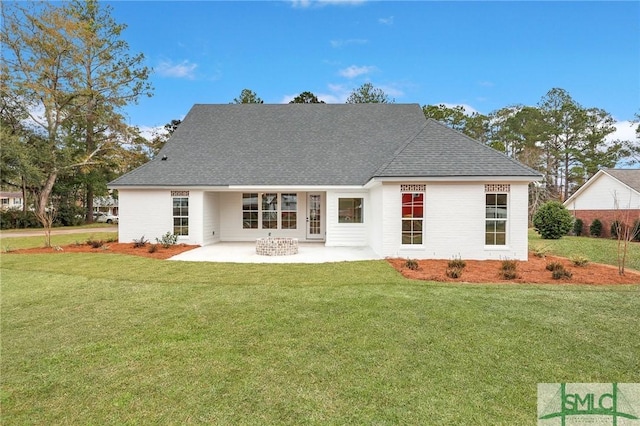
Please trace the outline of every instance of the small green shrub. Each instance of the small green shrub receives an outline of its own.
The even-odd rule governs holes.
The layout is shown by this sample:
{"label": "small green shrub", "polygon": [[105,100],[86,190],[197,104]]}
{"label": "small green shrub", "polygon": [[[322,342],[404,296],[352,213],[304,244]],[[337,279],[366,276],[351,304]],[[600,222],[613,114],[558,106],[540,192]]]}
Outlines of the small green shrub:
{"label": "small green shrub", "polygon": [[133,247],[136,248],[140,248],[145,246],[148,242],[149,241],[145,239],[144,235],[139,239],[133,239]]}
{"label": "small green shrub", "polygon": [[177,242],[177,235],[174,235],[169,232],[165,233],[161,238],[156,238],[156,242],[160,244],[165,248],[169,248],[171,245],[175,245]]}
{"label": "small green shrub", "polygon": [[512,260],[506,259],[502,261],[500,269],[499,276],[505,279],[514,279],[518,277],[517,270],[517,260]]}
{"label": "small green shrub", "polygon": [[573,226],[573,231],[576,236],[580,236],[582,235],[584,223],[582,219],[577,218],[574,223]]}
{"label": "small green shrub", "polygon": [[459,257],[454,257],[454,258],[448,261],[448,268],[455,268],[462,269],[466,267],[466,262],[462,259]]}
{"label": "small green shrub", "polygon": [[574,266],[582,267],[587,265],[589,263],[589,259],[586,257],[579,255],[575,255],[570,258],[570,260]]}
{"label": "small green shrub", "polygon": [[550,201],[543,204],[536,212],[533,217],[533,222],[535,230],[540,234],[543,239],[558,239],[567,234],[572,229],[573,221],[573,217],[562,203],[555,201]]}
{"label": "small green shrub", "polygon": [[158,245],[156,244],[152,244],[148,247],[148,251],[149,253],[153,253],[157,252],[158,248]]}
{"label": "small green shrub", "polygon": [[615,220],[611,223],[610,228],[610,232],[611,238],[616,239],[620,236],[624,236],[625,229],[626,225],[618,220]]}
{"label": "small green shrub", "polygon": [[413,259],[407,259],[405,263],[405,267],[411,270],[417,270],[418,268],[418,264],[417,260]]}
{"label": "small green shrub", "polygon": [[640,219],[636,219],[634,223],[632,231],[631,236],[632,241],[640,242]]}
{"label": "small green shrub", "polygon": [[87,244],[93,248],[100,248],[105,243],[101,240],[97,240],[89,239],[86,242]]}
{"label": "small green shrub", "polygon": [[459,278],[462,276],[463,268],[465,267],[449,267],[446,269],[446,273],[447,277],[457,279],[455,278]]}
{"label": "small green shrub", "polygon": [[545,258],[547,253],[549,252],[550,248],[549,246],[542,246],[536,245],[531,248],[531,250],[534,256],[540,258]]}
{"label": "small green shrub", "polygon": [[560,269],[564,269],[564,267],[561,263],[557,262],[551,262],[546,265],[546,270],[551,271],[557,270]]}
{"label": "small green shrub", "polygon": [[589,227],[590,235],[596,237],[600,237],[602,234],[602,227],[603,227],[602,223],[599,219],[595,218],[592,222]]}
{"label": "small green shrub", "polygon": [[557,280],[560,279],[569,279],[572,277],[572,273],[568,270],[561,266],[561,267],[552,271],[552,278]]}

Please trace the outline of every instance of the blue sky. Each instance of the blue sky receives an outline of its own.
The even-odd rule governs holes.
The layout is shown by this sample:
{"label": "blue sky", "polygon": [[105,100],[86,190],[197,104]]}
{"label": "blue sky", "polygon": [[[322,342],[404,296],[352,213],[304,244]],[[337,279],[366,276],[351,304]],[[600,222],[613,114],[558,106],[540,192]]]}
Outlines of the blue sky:
{"label": "blue sky", "polygon": [[470,110],[486,113],[513,104],[536,105],[551,87],[565,88],[582,106],[603,108],[615,116],[623,135],[634,135],[627,122],[640,110],[640,2],[526,2],[334,1],[111,1],[114,19],[129,26],[123,36],[134,53],[143,52],[153,73],[154,96],[126,109],[131,123],[142,128],[161,126],[173,119],[182,119],[194,103],[230,103],[247,87],[268,103],[285,103],[303,91],[310,91],[328,103],[344,103],[351,90],[367,82],[383,90],[398,103],[465,105]]}

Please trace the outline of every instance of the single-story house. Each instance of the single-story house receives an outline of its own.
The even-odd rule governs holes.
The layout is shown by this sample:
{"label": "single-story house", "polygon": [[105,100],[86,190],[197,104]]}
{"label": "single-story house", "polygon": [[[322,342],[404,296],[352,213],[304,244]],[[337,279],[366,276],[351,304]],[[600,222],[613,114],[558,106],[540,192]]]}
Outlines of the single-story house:
{"label": "single-story house", "polygon": [[93,213],[96,214],[101,213],[105,213],[110,214],[116,216],[118,215],[118,200],[109,195],[109,196],[94,197],[93,202]]}
{"label": "single-story house", "polygon": [[583,221],[583,234],[588,236],[590,224],[597,218],[602,222],[602,237],[611,237],[610,230],[612,222],[617,220],[632,227],[635,220],[640,219],[640,169],[601,169],[564,202],[565,207],[576,217]]}
{"label": "single-story house", "polygon": [[16,209],[22,209],[24,203],[23,194],[20,192],[6,192],[2,191],[0,194],[0,210],[5,211],[3,210]]}
{"label": "single-story house", "polygon": [[536,171],[434,120],[427,120],[418,104],[240,104],[214,105],[196,104],[190,111],[155,159],[109,183],[109,187],[119,191],[119,238],[121,242],[130,242],[143,236],[152,239],[171,232],[186,244],[207,245],[222,242],[253,241],[271,236],[296,238],[301,242],[321,242],[328,246],[367,246],[382,257],[490,259],[527,259],[528,183],[542,178]]}

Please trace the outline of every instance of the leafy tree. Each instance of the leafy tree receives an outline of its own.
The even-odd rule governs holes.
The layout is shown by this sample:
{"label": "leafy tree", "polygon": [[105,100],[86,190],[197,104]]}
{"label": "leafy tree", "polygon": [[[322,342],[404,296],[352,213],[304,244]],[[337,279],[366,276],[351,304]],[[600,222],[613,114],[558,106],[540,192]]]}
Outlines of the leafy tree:
{"label": "leafy tree", "polygon": [[118,144],[126,141],[122,135],[128,131],[119,110],[143,94],[150,94],[150,86],[145,82],[149,71],[140,64],[144,58],[140,55],[129,57],[127,44],[119,38],[125,26],[117,25],[110,17],[108,7],[103,8],[94,0],[85,2],[76,1],[55,6],[50,3],[3,3],[1,41],[4,46],[3,69],[6,73],[6,93],[13,102],[22,105],[29,116],[33,135],[38,136],[24,139],[23,144],[33,170],[28,177],[26,185],[34,195],[36,214],[45,227],[53,222],[51,198],[57,179],[62,176],[68,177],[81,173],[93,176],[85,180],[91,188],[97,176],[95,169],[109,167],[108,157]]}
{"label": "leafy tree", "polygon": [[239,97],[234,99],[232,103],[235,104],[262,104],[264,103],[262,99],[258,97],[256,93],[249,89],[243,89]]}
{"label": "leafy tree", "polygon": [[458,105],[451,108],[443,104],[437,105],[426,105],[422,107],[423,112],[427,118],[431,118],[443,123],[453,129],[465,134],[470,137],[484,143],[487,139],[488,129],[488,117],[484,115],[474,112],[471,114],[467,114],[463,106]]}
{"label": "leafy tree", "polygon": [[291,103],[289,104],[296,103],[325,103],[325,102],[318,99],[316,95],[311,92],[307,91],[301,93],[288,103]]}
{"label": "leafy tree", "polygon": [[555,201],[550,201],[542,204],[533,217],[534,229],[540,234],[543,239],[558,239],[567,234],[572,228],[573,222],[573,218],[571,214],[562,203]]}
{"label": "leafy tree", "polygon": [[547,183],[553,186],[564,199],[568,198],[575,175],[572,171],[573,166],[581,166],[586,169],[587,173],[595,173],[598,167],[609,165],[615,164],[620,151],[620,146],[606,147],[605,137],[614,131],[613,118],[604,110],[595,108],[587,109],[580,106],[564,89],[554,88],[549,91],[540,102],[540,107],[548,127],[548,138],[545,142],[545,147]]}
{"label": "leafy tree", "polygon": [[170,123],[165,124],[164,128],[170,136],[175,132],[181,123],[181,120],[177,119],[172,119]]}
{"label": "leafy tree", "polygon": [[370,83],[365,83],[357,89],[354,89],[348,97],[346,103],[393,103],[396,101],[389,97],[382,89],[376,88]]}

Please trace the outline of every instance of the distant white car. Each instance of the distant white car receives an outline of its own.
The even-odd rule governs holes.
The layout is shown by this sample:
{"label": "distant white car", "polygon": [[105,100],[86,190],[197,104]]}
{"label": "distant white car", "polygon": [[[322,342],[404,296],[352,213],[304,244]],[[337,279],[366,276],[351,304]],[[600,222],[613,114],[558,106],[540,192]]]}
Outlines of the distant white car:
{"label": "distant white car", "polygon": [[114,215],[110,213],[101,213],[103,212],[97,214],[94,221],[98,222],[110,224],[117,224],[118,222],[118,216]]}

